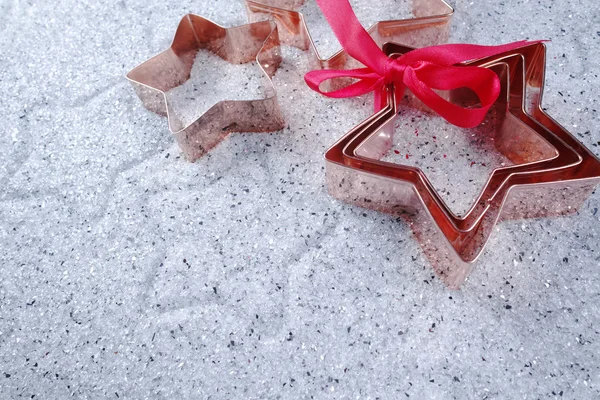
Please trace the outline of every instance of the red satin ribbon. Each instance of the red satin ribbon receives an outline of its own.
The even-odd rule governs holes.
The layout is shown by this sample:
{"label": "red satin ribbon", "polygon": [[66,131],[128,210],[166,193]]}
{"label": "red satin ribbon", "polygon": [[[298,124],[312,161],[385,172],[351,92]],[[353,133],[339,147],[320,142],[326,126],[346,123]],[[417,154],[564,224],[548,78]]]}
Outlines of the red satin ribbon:
{"label": "red satin ribbon", "polygon": [[[460,127],[471,128],[480,124],[500,93],[500,80],[493,71],[481,67],[455,66],[459,63],[500,54],[535,42],[521,41],[498,46],[485,46],[466,44],[450,44],[417,49],[395,59],[387,57],[359,22],[351,7],[348,0],[317,0],[318,4],[341,44],[348,54],[366,66],[366,68],[347,70],[325,70],[311,71],[305,75],[305,80],[309,87],[319,93],[332,98],[341,98],[357,96],[373,91],[378,94],[386,83],[395,83],[397,88],[402,94],[405,87],[412,91],[417,98],[449,122]],[[475,108],[464,108],[449,102],[441,97],[433,90],[450,90],[465,87],[472,90],[480,99],[481,107]],[[320,84],[327,80],[341,77],[359,79],[356,83],[332,92],[324,92],[320,90]]]}

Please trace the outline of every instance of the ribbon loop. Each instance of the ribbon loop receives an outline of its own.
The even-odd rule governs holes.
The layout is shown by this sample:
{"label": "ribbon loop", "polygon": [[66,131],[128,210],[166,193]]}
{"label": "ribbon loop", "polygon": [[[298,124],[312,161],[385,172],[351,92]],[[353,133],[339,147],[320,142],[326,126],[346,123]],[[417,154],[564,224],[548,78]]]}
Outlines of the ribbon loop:
{"label": "ribbon loop", "polygon": [[[311,71],[305,75],[305,81],[311,89],[323,95],[334,98],[341,98],[358,96],[374,91],[377,95],[386,83],[395,83],[398,88],[406,87],[425,104],[449,122],[460,127],[471,128],[481,124],[487,112],[497,99],[500,92],[500,80],[492,70],[481,67],[458,66],[455,64],[501,54],[535,42],[521,41],[498,46],[484,46],[465,44],[454,44],[434,46],[414,50],[395,59],[387,57],[361,25],[347,0],[317,0],[318,4],[344,49],[353,57],[367,67],[350,70],[327,70]],[[470,88],[479,98],[481,103],[479,108],[465,108],[452,103],[442,98],[434,90],[454,90],[462,87]],[[321,83],[336,78],[352,78],[358,81],[338,90],[327,92],[320,91]],[[381,105],[376,100],[376,109]]]}

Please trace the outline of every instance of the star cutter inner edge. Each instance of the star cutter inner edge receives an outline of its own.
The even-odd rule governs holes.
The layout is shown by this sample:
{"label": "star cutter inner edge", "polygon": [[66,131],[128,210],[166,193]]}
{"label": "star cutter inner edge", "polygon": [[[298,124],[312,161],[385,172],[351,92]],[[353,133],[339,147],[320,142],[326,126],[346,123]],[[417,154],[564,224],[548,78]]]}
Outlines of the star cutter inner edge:
{"label": "star cutter inner edge", "polygon": [[[448,40],[450,32],[450,24],[454,10],[445,0],[412,0],[412,6],[414,18],[379,21],[366,30],[380,47],[387,42],[396,42],[415,47],[424,47],[444,43]],[[277,22],[282,43],[296,47],[302,50],[309,50],[311,61],[311,69],[347,69],[361,67],[360,63],[348,55],[343,49],[328,58],[321,58],[306,24],[303,14],[297,10],[304,4],[306,0],[244,0],[250,20],[259,20],[264,19],[265,15],[271,17]]]}
{"label": "star cutter inner edge", "polygon": [[[502,136],[495,138],[494,142],[499,151],[515,163],[513,165],[494,169],[484,189],[471,209],[462,218],[449,211],[449,217],[453,225],[461,231],[469,231],[489,207],[489,203],[509,177],[517,173],[529,173],[542,171],[548,168],[575,166],[582,161],[581,156],[563,141],[541,126],[524,111],[525,79],[523,66],[518,68],[513,64],[520,62],[517,58],[512,60],[512,68],[508,68],[506,58],[514,58],[516,54],[508,52],[505,57],[497,56],[476,61],[467,64],[497,69],[502,65],[506,68],[502,71],[496,71],[506,81],[502,88],[507,88],[504,95],[500,97],[495,106],[504,108],[503,112],[506,116],[502,125]],[[344,153],[346,160],[374,162],[379,166],[402,170],[409,168],[398,164],[381,162],[377,159],[362,156],[359,149],[368,146],[376,148],[379,155],[388,151],[392,141],[373,140],[383,136],[370,136],[354,147],[353,153]],[[401,45],[391,44],[386,46],[386,50],[391,53],[405,53],[412,49]],[[454,100],[461,100],[465,93],[455,93]],[[546,48],[542,45],[532,45],[543,53]],[[425,175],[417,169],[427,183],[431,186]],[[355,136],[352,142],[361,140]],[[372,149],[366,153],[373,153]],[[389,135],[394,135],[392,130]],[[501,103],[504,96],[504,104]]]}
{"label": "star cutter inner edge", "polygon": [[[578,162],[569,162],[569,158],[559,157],[544,162],[539,169],[527,170],[508,174],[487,201],[487,205],[480,217],[467,229],[462,229],[452,220],[452,216],[418,168],[381,165],[375,160],[362,160],[357,164],[347,160],[345,155],[353,155],[357,146],[365,143],[355,140],[359,136],[372,139],[377,137],[377,133],[392,128],[396,113],[395,93],[392,87],[387,92],[387,106],[357,126],[326,152],[327,179],[330,193],[339,199],[365,207],[401,215],[407,218],[426,255],[440,278],[450,287],[458,288],[470,271],[474,262],[481,253],[497,221],[502,219],[529,218],[572,213],[592,192],[600,181],[600,161],[568,132],[542,111],[541,104],[543,89],[545,62],[545,48],[542,44],[519,49],[515,54],[498,57],[497,63],[506,63],[510,68],[513,84],[521,80],[521,95],[510,96],[512,107],[524,108],[525,89],[534,93],[526,111],[535,117],[533,128],[556,143],[560,153],[576,153]],[[487,59],[478,62],[490,66],[494,63]]]}
{"label": "star cutter inner edge", "polygon": [[[526,184],[537,179],[546,179],[547,183],[552,181],[547,178],[555,171],[560,171],[563,175],[558,181],[573,180],[568,174],[576,173],[577,169],[586,170],[589,175],[578,174],[577,178],[596,178],[598,159],[565,129],[558,124],[543,111],[541,104],[544,83],[546,48],[543,43],[529,45],[512,52],[508,52],[503,55],[491,57],[470,63],[471,65],[486,66],[503,61],[509,66],[510,76],[510,93],[508,111],[517,117],[546,141],[557,149],[559,155],[552,159],[495,169],[486,188],[471,211],[465,218],[453,219],[456,226],[465,231],[471,230],[475,234],[474,225],[487,211],[486,221],[490,214],[494,215],[492,207],[488,212],[487,204],[494,204],[494,199],[516,198],[516,189],[512,189],[512,197],[507,197],[503,192],[519,182]],[[569,202],[549,202],[539,198],[538,205],[542,205],[541,210],[535,211],[535,208],[516,210],[514,204],[512,213],[505,213],[502,219],[528,217],[566,214],[575,211],[594,189],[595,185],[580,198],[572,197]],[[474,259],[480,254],[485,241],[479,246],[466,246],[464,254]],[[501,140],[501,146],[507,141],[512,148],[520,143],[518,136]],[[400,49],[404,51],[409,50],[403,45],[390,44],[387,52],[394,52]],[[477,213],[477,204],[481,213]],[[489,226],[490,233],[494,225]],[[471,245],[478,241],[470,241]],[[508,151],[514,152],[513,148]]]}
{"label": "star cutter inner edge", "polygon": [[[230,132],[268,132],[281,130],[284,126],[284,119],[280,110],[275,90],[271,78],[281,63],[280,44],[277,27],[273,21],[262,21],[229,28],[225,28],[198,15],[188,14],[182,18],[170,47],[166,50],[130,71],[126,76],[144,105],[148,110],[167,117],[169,128],[187,160],[194,162],[224,139]],[[208,51],[233,64],[256,62],[261,70],[263,98],[254,100],[226,100],[218,102],[192,123],[185,126],[174,112],[166,96],[167,91],[182,84],[190,78],[190,74],[195,58],[199,51]]]}

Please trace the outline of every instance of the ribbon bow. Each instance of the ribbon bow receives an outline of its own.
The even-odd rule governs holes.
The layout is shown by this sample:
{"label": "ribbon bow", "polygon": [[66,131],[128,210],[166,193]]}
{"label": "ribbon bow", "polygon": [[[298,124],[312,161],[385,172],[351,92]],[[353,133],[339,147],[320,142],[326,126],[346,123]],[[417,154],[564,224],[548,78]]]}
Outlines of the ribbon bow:
{"label": "ribbon bow", "polygon": [[[386,83],[395,83],[397,90],[403,91],[406,87],[425,104],[449,122],[460,127],[471,128],[479,125],[500,94],[500,81],[496,74],[487,68],[470,66],[455,66],[459,63],[500,54],[532,43],[525,40],[497,46],[484,46],[468,44],[451,44],[427,47],[414,50],[395,59],[386,56],[357,19],[348,0],[317,0],[318,4],[341,44],[348,54],[366,66],[365,68],[346,70],[325,70],[311,71],[305,75],[305,81],[311,89],[323,95],[334,98],[342,98],[358,96],[373,91],[378,94]],[[477,108],[465,108],[452,103],[439,96],[434,90],[450,90],[462,87],[470,88],[479,98],[481,106]],[[332,92],[322,92],[319,87],[321,83],[330,79],[342,77],[358,79],[358,82]]]}

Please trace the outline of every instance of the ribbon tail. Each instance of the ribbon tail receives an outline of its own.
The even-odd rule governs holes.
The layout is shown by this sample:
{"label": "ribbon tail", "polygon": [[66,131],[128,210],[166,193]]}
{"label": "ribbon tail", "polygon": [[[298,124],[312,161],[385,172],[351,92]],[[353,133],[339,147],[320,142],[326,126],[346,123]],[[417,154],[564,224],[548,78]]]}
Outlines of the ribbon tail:
{"label": "ribbon tail", "polygon": [[496,56],[506,52],[537,43],[541,43],[545,41],[530,41],[524,40],[506,44],[491,46],[468,44],[446,44],[416,49],[407,53],[398,59],[404,63],[409,64],[421,61],[432,62],[440,65],[449,66],[459,63],[480,59],[492,56]]}

